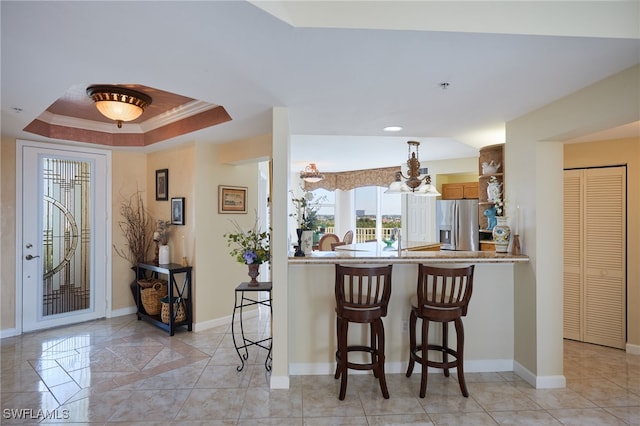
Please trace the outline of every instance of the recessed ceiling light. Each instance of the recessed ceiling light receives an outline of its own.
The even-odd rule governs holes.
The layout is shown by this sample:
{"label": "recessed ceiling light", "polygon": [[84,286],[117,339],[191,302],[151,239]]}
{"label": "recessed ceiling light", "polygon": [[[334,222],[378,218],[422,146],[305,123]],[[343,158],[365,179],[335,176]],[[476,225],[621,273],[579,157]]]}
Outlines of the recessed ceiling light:
{"label": "recessed ceiling light", "polygon": [[403,128],[399,126],[388,126],[383,129],[383,130],[389,132],[397,132],[402,130]]}

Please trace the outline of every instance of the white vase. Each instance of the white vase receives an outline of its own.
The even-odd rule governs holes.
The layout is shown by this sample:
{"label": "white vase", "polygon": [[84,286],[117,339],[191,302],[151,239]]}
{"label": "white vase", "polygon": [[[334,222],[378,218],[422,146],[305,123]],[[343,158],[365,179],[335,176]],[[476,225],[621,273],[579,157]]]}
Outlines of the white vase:
{"label": "white vase", "polygon": [[170,262],[170,250],[168,245],[160,245],[159,247],[158,262],[160,264],[169,264]]}
{"label": "white vase", "polygon": [[493,239],[495,243],[495,249],[496,253],[507,253],[511,234],[510,228],[507,224],[507,217],[501,216],[497,216],[497,225],[493,229],[492,233]]}
{"label": "white vase", "polygon": [[305,230],[302,232],[301,243],[302,251],[307,255],[311,254],[311,253],[313,249],[313,231],[309,230]]}
{"label": "white vase", "polygon": [[490,182],[487,187],[487,201],[491,202],[495,201],[500,197],[501,193],[501,183],[497,182]]}

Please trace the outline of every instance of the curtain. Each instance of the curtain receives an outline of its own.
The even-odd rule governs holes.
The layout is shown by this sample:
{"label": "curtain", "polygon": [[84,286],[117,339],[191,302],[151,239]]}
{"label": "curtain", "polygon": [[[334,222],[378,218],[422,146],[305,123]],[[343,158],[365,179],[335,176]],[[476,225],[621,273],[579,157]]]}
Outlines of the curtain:
{"label": "curtain", "polygon": [[304,189],[310,191],[321,188],[331,191],[338,189],[346,191],[359,187],[372,186],[381,186],[385,187],[390,185],[395,179],[395,174],[400,171],[400,166],[392,167],[339,172],[331,173],[323,173],[324,179],[316,183],[304,182]]}

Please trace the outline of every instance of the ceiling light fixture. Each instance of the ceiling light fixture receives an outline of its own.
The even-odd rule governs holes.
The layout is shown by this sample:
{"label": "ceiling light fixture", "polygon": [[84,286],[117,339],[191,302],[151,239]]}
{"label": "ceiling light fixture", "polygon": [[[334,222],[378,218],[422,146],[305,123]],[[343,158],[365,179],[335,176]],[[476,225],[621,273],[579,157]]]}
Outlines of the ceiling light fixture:
{"label": "ceiling light fixture", "polygon": [[88,96],[94,101],[99,112],[108,118],[117,122],[118,128],[122,128],[122,122],[134,120],[140,116],[144,110],[152,101],[151,97],[143,93],[130,89],[118,86],[104,85],[95,85],[88,87],[86,91]]}
{"label": "ceiling light fixture", "polygon": [[304,170],[300,172],[300,178],[307,182],[311,183],[315,183],[321,181],[325,176],[321,174],[317,168],[315,163],[309,163]]}
{"label": "ceiling light fixture", "polygon": [[387,132],[398,132],[402,130],[403,128],[400,126],[388,126],[383,128],[383,130]]}
{"label": "ceiling light fixture", "polygon": [[[421,173],[418,150],[420,143],[416,141],[408,141],[409,151],[407,163],[408,171],[408,176],[404,176],[400,171],[395,174],[395,180],[384,193],[395,194],[409,193],[417,195],[432,196],[437,196],[441,195],[431,183],[431,177],[427,173],[429,169],[424,169],[425,175],[421,177]],[[401,180],[404,178],[404,182]]]}

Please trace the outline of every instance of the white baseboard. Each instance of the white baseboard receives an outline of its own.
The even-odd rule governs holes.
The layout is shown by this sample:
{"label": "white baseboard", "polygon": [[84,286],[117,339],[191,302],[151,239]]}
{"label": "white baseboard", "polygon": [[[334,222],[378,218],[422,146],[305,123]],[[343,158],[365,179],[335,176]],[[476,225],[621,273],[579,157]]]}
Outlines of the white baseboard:
{"label": "white baseboard", "polygon": [[110,318],[114,317],[118,317],[133,314],[135,314],[137,310],[135,306],[132,306],[128,307],[115,310],[112,310],[110,314],[106,315]]}
{"label": "white baseboard", "polygon": [[635,345],[627,343],[626,346],[626,352],[629,354],[636,355],[640,355],[640,345]]}
{"label": "white baseboard", "polygon": [[272,374],[270,382],[270,388],[273,389],[289,389],[290,387],[290,383],[289,376],[273,376]]}
{"label": "white baseboard", "polygon": [[538,389],[566,388],[566,379],[564,375],[546,376],[537,376],[517,362],[514,361],[514,367],[513,371],[520,377],[535,388]]}
{"label": "white baseboard", "polygon": [[[514,360],[465,360],[464,365],[465,369],[465,373],[486,372],[513,371]],[[333,374],[335,371],[335,362],[328,363],[290,363],[290,375],[322,375]],[[407,368],[407,362],[385,362],[385,372],[389,374],[396,374],[405,373]],[[367,374],[368,371],[349,370],[349,374]],[[417,363],[413,372],[421,372],[421,366]],[[436,372],[441,370],[430,368],[429,372]]]}
{"label": "white baseboard", "polygon": [[[193,325],[193,330],[196,332],[202,331],[222,326],[227,326],[231,324],[231,316],[224,317],[211,320],[195,323]],[[246,316],[249,316],[248,312]]]}
{"label": "white baseboard", "polygon": [[9,338],[7,337],[12,337],[20,335],[20,333],[16,328],[12,328],[10,329],[6,329],[0,330],[0,339]]}

